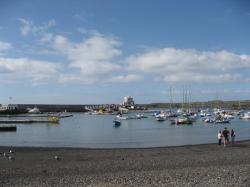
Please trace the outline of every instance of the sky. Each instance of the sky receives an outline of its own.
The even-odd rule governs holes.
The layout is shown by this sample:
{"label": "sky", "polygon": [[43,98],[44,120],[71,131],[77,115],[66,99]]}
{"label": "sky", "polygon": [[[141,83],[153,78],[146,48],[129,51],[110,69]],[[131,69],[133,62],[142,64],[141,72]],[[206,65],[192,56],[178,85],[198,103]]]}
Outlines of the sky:
{"label": "sky", "polygon": [[246,0],[211,0],[207,1],[193,0],[99,0],[56,0],[52,1],[48,0],[0,0],[0,103],[59,104],[101,104],[121,103],[124,96],[132,96],[136,103],[170,102],[170,91],[174,102],[182,102],[183,89],[190,91],[192,101],[223,100],[243,100],[250,99],[250,3]]}

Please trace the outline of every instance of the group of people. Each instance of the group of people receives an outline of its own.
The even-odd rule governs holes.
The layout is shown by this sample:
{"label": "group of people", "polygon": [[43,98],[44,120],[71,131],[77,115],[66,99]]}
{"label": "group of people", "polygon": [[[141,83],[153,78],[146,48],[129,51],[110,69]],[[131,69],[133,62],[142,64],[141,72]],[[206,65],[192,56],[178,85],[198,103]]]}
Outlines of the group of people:
{"label": "group of people", "polygon": [[220,130],[218,133],[218,145],[221,145],[223,139],[224,148],[225,147],[225,145],[226,147],[229,142],[229,136],[230,134],[232,144],[236,143],[235,142],[235,138],[236,134],[233,128],[231,131],[231,132],[226,128],[221,132]]}

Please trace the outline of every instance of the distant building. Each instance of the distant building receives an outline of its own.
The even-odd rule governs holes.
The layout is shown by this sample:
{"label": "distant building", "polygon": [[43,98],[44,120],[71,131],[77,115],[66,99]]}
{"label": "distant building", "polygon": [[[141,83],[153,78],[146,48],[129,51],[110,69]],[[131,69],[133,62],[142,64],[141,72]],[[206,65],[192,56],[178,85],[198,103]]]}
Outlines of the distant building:
{"label": "distant building", "polygon": [[9,110],[9,111],[16,110],[17,109],[17,105],[11,104],[2,104],[0,107],[0,111],[4,111]]}
{"label": "distant building", "polygon": [[133,98],[131,96],[128,96],[124,97],[124,100],[122,105],[127,108],[134,108],[135,103],[134,102]]}

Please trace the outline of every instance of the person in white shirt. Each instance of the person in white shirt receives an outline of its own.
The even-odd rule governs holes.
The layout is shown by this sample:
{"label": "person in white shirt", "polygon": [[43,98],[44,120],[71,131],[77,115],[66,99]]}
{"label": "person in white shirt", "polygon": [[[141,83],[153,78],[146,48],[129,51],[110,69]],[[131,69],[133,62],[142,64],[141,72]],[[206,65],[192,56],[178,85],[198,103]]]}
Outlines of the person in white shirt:
{"label": "person in white shirt", "polygon": [[222,138],[222,134],[220,130],[218,133],[218,145],[221,145]]}

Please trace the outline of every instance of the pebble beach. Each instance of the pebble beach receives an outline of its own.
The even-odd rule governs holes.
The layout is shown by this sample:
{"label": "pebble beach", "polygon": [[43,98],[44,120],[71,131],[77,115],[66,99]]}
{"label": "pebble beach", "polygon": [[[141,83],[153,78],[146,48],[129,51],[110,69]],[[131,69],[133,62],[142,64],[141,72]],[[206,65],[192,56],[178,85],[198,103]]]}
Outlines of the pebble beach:
{"label": "pebble beach", "polygon": [[152,148],[134,149],[94,149],[72,148],[42,148],[20,147],[0,147],[0,186],[99,186],[250,186],[250,141],[242,141],[230,146],[224,147],[216,144],[196,145],[174,147]]}

